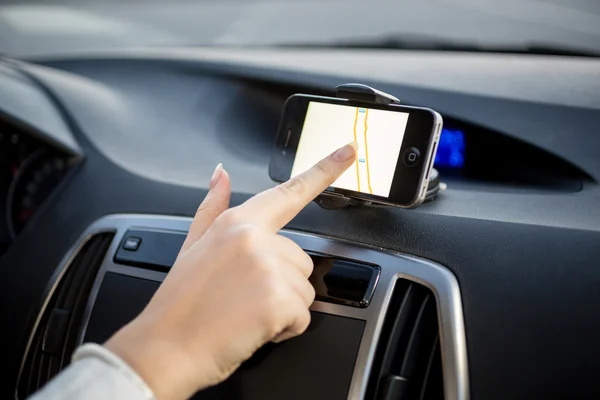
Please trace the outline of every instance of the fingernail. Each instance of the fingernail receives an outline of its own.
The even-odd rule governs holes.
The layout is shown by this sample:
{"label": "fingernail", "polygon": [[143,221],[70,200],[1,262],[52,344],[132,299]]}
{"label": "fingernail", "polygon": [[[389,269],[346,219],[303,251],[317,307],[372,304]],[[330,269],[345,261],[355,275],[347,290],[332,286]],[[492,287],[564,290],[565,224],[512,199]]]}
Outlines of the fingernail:
{"label": "fingernail", "polygon": [[222,174],[223,168],[222,163],[219,163],[216,167],[210,181],[209,185],[209,189],[213,189],[217,184]]}
{"label": "fingernail", "polygon": [[339,162],[345,162],[351,159],[355,158],[356,152],[358,146],[357,142],[352,142],[337,150],[333,155],[333,159]]}

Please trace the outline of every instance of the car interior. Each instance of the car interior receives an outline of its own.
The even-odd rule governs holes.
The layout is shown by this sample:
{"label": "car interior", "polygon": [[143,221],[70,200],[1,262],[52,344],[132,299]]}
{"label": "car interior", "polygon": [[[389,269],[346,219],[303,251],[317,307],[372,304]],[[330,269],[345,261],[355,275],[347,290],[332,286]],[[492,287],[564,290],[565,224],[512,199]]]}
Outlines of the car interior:
{"label": "car interior", "polygon": [[[600,117],[600,13],[592,2],[576,2],[589,43],[561,50],[557,44],[531,47],[467,47],[456,41],[433,45],[431,39],[386,36],[384,40],[310,43],[310,37],[293,44],[188,45],[184,43],[85,45],[85,34],[64,48],[41,45],[52,40],[47,32],[9,28],[17,15],[32,16],[32,9],[16,4],[0,7],[0,31],[14,36],[0,41],[0,239],[0,324],[2,328],[0,398],[26,399],[66,367],[75,348],[86,342],[101,343],[141,312],[172,267],[216,165],[222,162],[232,178],[232,207],[275,185],[267,171],[284,100],[297,92],[334,97],[336,85],[357,81],[398,97],[403,104],[430,107],[443,115],[443,127],[434,164],[442,184],[435,198],[414,209],[356,206],[330,210],[311,203],[280,232],[307,251],[324,283],[311,307],[312,322],[304,334],[283,343],[266,345],[224,382],[195,394],[195,399],[545,399],[598,398],[600,394]],[[292,5],[300,14],[300,6],[292,0],[273,7],[275,11]],[[46,17],[70,7],[67,0]],[[567,5],[554,0],[552,11]]]}

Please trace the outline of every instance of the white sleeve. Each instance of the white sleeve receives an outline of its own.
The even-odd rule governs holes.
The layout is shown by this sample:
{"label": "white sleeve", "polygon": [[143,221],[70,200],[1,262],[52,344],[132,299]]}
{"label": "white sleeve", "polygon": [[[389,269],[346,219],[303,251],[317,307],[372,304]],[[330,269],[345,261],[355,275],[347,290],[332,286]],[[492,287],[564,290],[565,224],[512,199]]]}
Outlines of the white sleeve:
{"label": "white sleeve", "polygon": [[97,400],[103,399],[120,400],[155,400],[153,393],[143,380],[122,360],[103,346],[96,344],[85,344],[76,350],[73,356],[73,362],[64,370],[39,391],[30,398],[30,400],[47,400],[70,399]]}

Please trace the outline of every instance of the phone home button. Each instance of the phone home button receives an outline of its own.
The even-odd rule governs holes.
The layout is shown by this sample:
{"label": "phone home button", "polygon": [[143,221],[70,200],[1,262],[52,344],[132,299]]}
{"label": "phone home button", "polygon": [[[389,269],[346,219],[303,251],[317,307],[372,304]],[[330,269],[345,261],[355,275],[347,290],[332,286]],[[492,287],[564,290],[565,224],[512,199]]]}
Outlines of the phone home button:
{"label": "phone home button", "polygon": [[413,147],[411,147],[405,151],[403,155],[403,160],[406,166],[411,167],[412,167],[418,164],[420,160],[420,152],[417,148]]}

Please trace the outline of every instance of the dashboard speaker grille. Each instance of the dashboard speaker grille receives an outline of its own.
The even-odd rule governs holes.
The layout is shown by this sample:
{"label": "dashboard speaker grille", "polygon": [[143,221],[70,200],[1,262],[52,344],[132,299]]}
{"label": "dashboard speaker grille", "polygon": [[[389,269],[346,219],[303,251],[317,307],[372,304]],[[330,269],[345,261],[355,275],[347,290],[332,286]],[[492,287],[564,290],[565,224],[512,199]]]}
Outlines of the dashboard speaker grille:
{"label": "dashboard speaker grille", "polygon": [[400,278],[395,285],[375,355],[366,398],[386,400],[443,400],[443,381],[437,311],[435,296],[427,287]]}
{"label": "dashboard speaker grille", "polygon": [[113,238],[114,233],[102,233],[91,237],[84,245],[69,265],[52,293],[42,314],[25,357],[22,370],[17,383],[17,399],[24,399],[40,388],[68,364],[71,356],[77,344],[77,337],[82,320],[88,297],[100,266]]}

